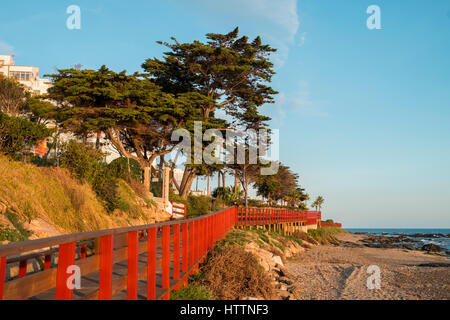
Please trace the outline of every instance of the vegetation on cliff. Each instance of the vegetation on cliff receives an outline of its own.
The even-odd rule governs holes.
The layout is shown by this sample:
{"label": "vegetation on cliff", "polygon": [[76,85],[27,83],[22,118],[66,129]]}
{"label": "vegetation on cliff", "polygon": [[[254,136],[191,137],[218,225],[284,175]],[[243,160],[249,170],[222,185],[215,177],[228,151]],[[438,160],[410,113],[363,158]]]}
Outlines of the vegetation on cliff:
{"label": "vegetation on cliff", "polygon": [[146,203],[142,198],[138,197],[128,183],[121,179],[117,179],[117,190],[118,208],[110,213],[89,182],[83,182],[74,177],[67,169],[52,167],[41,167],[12,160],[0,154],[0,240],[16,241],[25,240],[33,234],[20,231],[19,223],[27,230],[35,231],[33,237],[48,236],[63,233],[81,232],[137,224],[142,224],[148,221],[149,215],[143,212],[146,208]]}

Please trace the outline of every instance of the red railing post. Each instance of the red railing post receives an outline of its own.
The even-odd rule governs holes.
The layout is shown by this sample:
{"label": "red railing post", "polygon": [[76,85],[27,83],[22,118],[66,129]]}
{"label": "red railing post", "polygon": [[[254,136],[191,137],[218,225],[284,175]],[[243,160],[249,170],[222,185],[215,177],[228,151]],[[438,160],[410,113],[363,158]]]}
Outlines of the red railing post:
{"label": "red railing post", "polygon": [[157,232],[156,228],[151,228],[147,230],[147,289],[147,300],[156,300],[156,244]]}
{"label": "red railing post", "polygon": [[51,264],[52,254],[47,254],[46,256],[45,254],[44,263],[44,270],[47,270],[51,268]]}
{"label": "red railing post", "polygon": [[129,231],[128,234],[128,254],[127,287],[127,300],[137,300],[137,294],[138,272],[138,231]]}
{"label": "red railing post", "polygon": [[199,237],[200,245],[200,252],[199,254],[201,258],[201,259],[203,263],[203,258],[205,250],[205,218],[202,218],[200,221],[200,233]]}
{"label": "red railing post", "polygon": [[27,273],[27,259],[26,259],[19,261],[19,272],[18,277],[21,278],[25,277]]}
{"label": "red railing post", "polygon": [[75,242],[68,243],[59,245],[58,262],[57,272],[56,287],[56,300],[72,300],[73,294],[73,289],[69,288],[67,281],[71,274],[68,274],[67,271],[68,267],[74,265],[75,255]]}
{"label": "red railing post", "polygon": [[212,216],[210,217],[209,228],[209,246],[212,252],[214,245],[214,232],[213,228],[214,224],[214,216]]}
{"label": "red railing post", "polygon": [[[163,247],[162,250],[162,288],[165,289],[169,290],[170,286],[170,226],[163,226],[162,235],[162,243]],[[170,292],[168,292],[164,295],[163,299],[169,299],[170,295]]]}
{"label": "red railing post", "polygon": [[187,273],[188,269],[188,222],[187,224],[186,222],[182,224],[182,271],[183,273]]}
{"label": "red railing post", "polygon": [[99,300],[111,300],[112,296],[112,282],[113,260],[113,235],[106,235],[101,237],[100,250],[100,267],[99,288],[99,292],[98,296]]}
{"label": "red railing post", "polygon": [[3,300],[4,292],[4,285],[5,281],[6,267],[7,257],[0,257],[0,300]]}
{"label": "red railing post", "polygon": [[200,235],[199,220],[195,220],[194,225],[195,223],[195,232],[194,237],[195,241],[194,250],[194,254],[195,264],[197,265],[199,261],[199,253]]}
{"label": "red railing post", "polygon": [[210,246],[210,240],[209,229],[210,217],[206,217],[208,218],[205,218],[205,254],[207,255],[208,250]]}
{"label": "red railing post", "polygon": [[213,247],[216,241],[217,233],[217,215],[214,215],[213,218],[212,231],[213,229]]}
{"label": "red railing post", "polygon": [[80,259],[85,259],[86,257],[86,253],[87,245],[81,245],[80,250]]}
{"label": "red railing post", "polygon": [[207,227],[208,218],[204,218],[203,221],[203,229],[202,244],[203,242],[202,248],[203,251],[201,255],[206,257],[207,247],[208,249],[207,242],[208,238]]}
{"label": "red railing post", "polygon": [[189,226],[188,224],[189,230],[189,238],[188,242],[189,248],[188,258],[189,264],[189,268],[193,268],[192,267],[194,264],[194,222],[189,222]]}
{"label": "red railing post", "polygon": [[179,280],[180,278],[180,226],[181,225],[177,224],[173,226],[173,279],[175,280]]}
{"label": "red railing post", "polygon": [[214,225],[215,217],[213,216],[211,216],[210,219],[209,231],[210,235],[209,238],[210,246],[211,250],[214,246]]}

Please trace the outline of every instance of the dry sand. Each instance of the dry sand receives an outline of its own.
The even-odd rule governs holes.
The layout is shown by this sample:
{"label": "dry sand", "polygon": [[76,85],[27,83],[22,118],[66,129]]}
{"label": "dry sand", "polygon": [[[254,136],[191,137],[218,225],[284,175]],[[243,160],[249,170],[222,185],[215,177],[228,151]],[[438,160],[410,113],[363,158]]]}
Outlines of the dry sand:
{"label": "dry sand", "polygon": [[[450,296],[450,261],[444,257],[430,254],[420,251],[412,251],[401,249],[366,248],[360,240],[367,236],[348,233],[343,233],[336,236],[342,243],[338,246],[328,245],[316,246],[304,252],[297,258],[288,262],[287,269],[292,274],[300,289],[299,299],[365,300],[440,299],[448,300]],[[381,272],[381,289],[367,289],[367,279],[372,275],[367,273],[367,268],[371,265],[377,265]]]}

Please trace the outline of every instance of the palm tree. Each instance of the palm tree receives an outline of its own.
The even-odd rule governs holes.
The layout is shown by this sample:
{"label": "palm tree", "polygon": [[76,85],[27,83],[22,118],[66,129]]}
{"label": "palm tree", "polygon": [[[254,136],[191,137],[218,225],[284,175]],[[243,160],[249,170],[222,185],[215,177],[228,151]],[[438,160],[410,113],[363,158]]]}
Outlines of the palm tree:
{"label": "palm tree", "polygon": [[322,206],[324,202],[324,198],[322,196],[318,196],[312,205],[315,209],[316,207],[316,211],[321,211]]}
{"label": "palm tree", "polygon": [[315,208],[316,211],[318,211],[319,204],[318,203],[318,199],[317,199],[310,205],[314,208]]}

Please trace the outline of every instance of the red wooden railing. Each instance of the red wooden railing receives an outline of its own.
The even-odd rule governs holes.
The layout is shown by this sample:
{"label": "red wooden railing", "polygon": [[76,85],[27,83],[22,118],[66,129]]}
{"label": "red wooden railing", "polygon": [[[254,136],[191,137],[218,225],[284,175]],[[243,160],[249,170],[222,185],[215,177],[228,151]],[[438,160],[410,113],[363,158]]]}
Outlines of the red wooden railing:
{"label": "red wooden railing", "polygon": [[[154,224],[81,233],[34,240],[0,246],[0,299],[55,299],[60,300],[83,299],[95,299],[108,300],[113,298],[134,300],[140,298],[153,299],[169,299],[171,289],[175,290],[186,284],[188,275],[193,273],[203,261],[208,253],[213,250],[215,243],[223,238],[234,226],[263,225],[303,221],[309,224],[320,222],[321,212],[305,212],[281,209],[263,208],[249,208],[246,212],[244,208],[231,207],[218,212],[190,219],[177,220]],[[85,285],[80,289],[70,289],[67,284],[73,274],[67,272],[69,266],[78,266],[82,279],[89,278],[84,284],[92,282],[96,285]],[[40,261],[41,267],[27,274],[28,261]],[[9,275],[12,269],[18,267],[18,275],[13,277]],[[142,288],[144,282],[146,287]]]}
{"label": "red wooden railing", "polygon": [[341,228],[342,226],[342,224],[340,223],[334,223],[322,221],[321,224],[322,227],[337,227]]}
{"label": "red wooden railing", "polygon": [[298,222],[303,221],[307,224],[318,224],[321,218],[321,212],[311,211],[300,211],[284,209],[262,208],[249,208],[246,212],[245,208],[239,208],[238,219],[237,225],[256,225],[273,224],[289,222]]}

